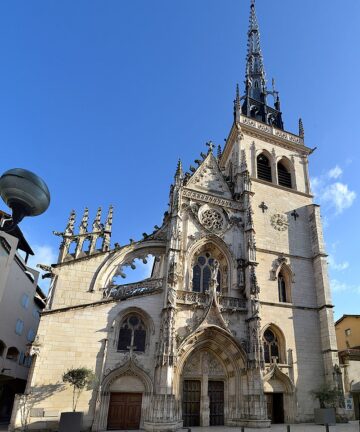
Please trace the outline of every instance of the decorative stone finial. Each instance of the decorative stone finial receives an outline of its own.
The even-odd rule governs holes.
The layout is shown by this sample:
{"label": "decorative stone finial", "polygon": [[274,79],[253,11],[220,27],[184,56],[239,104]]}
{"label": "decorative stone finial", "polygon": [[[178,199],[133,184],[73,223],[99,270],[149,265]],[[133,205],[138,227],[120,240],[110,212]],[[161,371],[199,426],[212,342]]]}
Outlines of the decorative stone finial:
{"label": "decorative stone finial", "polygon": [[93,223],[92,228],[93,232],[98,231],[100,231],[102,229],[101,222],[101,216],[102,210],[100,206],[97,211],[96,216]]}
{"label": "decorative stone finial", "polygon": [[299,118],[299,136],[302,138],[304,138],[304,129],[303,122],[301,118]]}
{"label": "decorative stone finial", "polygon": [[87,207],[86,207],[84,211],[84,213],[81,222],[79,232],[81,234],[83,234],[87,232],[88,225],[88,221],[89,211]]}

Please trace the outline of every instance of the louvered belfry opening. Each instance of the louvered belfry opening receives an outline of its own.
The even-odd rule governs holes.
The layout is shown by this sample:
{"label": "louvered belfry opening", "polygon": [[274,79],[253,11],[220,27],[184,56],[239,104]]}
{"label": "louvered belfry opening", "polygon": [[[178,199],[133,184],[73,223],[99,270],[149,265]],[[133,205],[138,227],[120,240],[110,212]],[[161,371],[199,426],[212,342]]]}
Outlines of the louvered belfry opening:
{"label": "louvered belfry opening", "polygon": [[267,182],[272,182],[272,177],[270,161],[269,160],[264,154],[260,154],[257,158],[257,177],[262,180],[269,181]]}
{"label": "louvered belfry opening", "polygon": [[287,168],[286,168],[282,162],[279,162],[277,167],[278,169],[278,184],[281,186],[289,188],[292,188],[292,185],[291,174]]}

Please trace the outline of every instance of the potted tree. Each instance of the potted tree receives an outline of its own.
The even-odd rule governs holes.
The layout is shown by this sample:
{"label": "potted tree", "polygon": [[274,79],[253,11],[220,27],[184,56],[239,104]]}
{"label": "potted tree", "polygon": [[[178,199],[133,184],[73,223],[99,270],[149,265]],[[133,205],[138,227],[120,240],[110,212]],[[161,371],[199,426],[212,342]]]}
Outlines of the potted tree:
{"label": "potted tree", "polygon": [[90,369],[83,367],[71,369],[64,373],[62,378],[63,382],[71,385],[73,389],[73,395],[72,399],[73,411],[71,412],[65,412],[61,413],[59,429],[59,432],[80,432],[82,427],[83,416],[83,412],[77,412],[76,410],[79,399],[82,392],[86,387],[88,388],[92,386],[95,380],[95,377],[93,373]]}
{"label": "potted tree", "polygon": [[319,401],[320,407],[314,409],[315,424],[330,425],[336,425],[336,412],[335,408],[339,399],[341,392],[336,388],[328,384],[324,384],[319,388],[311,392],[312,396]]}

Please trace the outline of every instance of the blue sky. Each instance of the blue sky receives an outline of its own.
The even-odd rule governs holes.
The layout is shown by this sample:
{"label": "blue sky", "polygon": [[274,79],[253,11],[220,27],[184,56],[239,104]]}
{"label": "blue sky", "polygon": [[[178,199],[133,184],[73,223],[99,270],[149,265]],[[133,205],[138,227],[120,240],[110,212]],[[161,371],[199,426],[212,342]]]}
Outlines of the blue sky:
{"label": "blue sky", "polygon": [[[1,171],[14,167],[23,167],[34,171],[46,179],[52,194],[51,208],[43,216],[22,221],[22,228],[37,251],[39,261],[55,260],[60,240],[51,234],[52,230],[63,230],[72,207],[80,214],[87,205],[93,218],[98,206],[108,207],[111,202],[115,206],[113,240],[123,244],[160,224],[168,201],[168,193],[178,158],[182,158],[186,168],[196,159],[209,139],[222,145],[232,123],[232,102],[237,81],[243,89],[249,7],[249,0],[131,0],[83,1],[16,0],[0,2],[0,115]],[[262,46],[268,79],[275,77],[280,94],[286,130],[297,131],[298,117],[303,117],[307,146],[318,148],[309,161],[317,203],[322,204],[336,318],[345,313],[359,313],[360,282],[357,252],[360,237],[358,224],[360,183],[358,174],[359,156],[357,133],[359,111],[357,97],[360,58],[358,54],[360,6],[358,0],[332,0],[273,1],[257,0],[257,10],[261,28]]]}

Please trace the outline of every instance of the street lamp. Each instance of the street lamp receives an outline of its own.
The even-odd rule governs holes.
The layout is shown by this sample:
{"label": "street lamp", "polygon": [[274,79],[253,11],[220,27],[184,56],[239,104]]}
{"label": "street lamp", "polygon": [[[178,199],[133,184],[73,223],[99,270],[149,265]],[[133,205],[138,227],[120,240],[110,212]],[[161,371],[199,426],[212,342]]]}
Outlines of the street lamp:
{"label": "street lamp", "polygon": [[12,209],[12,215],[11,219],[4,219],[1,225],[0,229],[6,232],[10,232],[14,230],[22,219],[27,216],[36,216],[41,214],[46,211],[50,203],[50,193],[47,186],[43,180],[35,174],[27,170],[19,168],[7,170],[0,178],[0,195],[6,205]]}

